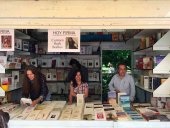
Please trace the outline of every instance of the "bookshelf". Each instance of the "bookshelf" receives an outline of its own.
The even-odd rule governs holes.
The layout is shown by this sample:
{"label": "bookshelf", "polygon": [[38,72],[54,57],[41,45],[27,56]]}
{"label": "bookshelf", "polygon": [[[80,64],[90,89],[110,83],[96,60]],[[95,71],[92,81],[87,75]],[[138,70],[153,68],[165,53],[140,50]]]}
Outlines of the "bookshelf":
{"label": "bookshelf", "polygon": [[[169,44],[170,38],[170,30],[158,41],[157,41],[153,47],[153,51],[154,50],[169,51],[165,58],[153,69],[153,73],[158,74],[168,74],[169,76],[170,72],[169,64],[170,60],[170,42]],[[170,97],[170,92],[169,94],[170,90],[169,86],[170,80],[170,75],[167,80],[163,83],[153,92],[153,96],[156,97]]]}
{"label": "bookshelf", "polygon": [[[98,88],[96,87],[100,87],[100,90],[102,90],[101,77],[101,53],[99,49],[99,42],[97,43],[96,41],[93,45],[91,42],[81,42],[81,51],[78,53],[57,53],[51,52],[53,53],[47,52],[46,46],[47,48],[46,44],[40,45],[41,52],[38,52],[38,57],[33,58],[33,62],[40,67],[41,72],[45,75],[47,80],[46,81],[50,91],[52,91],[53,97],[54,98],[59,99],[60,97],[63,98],[67,99],[69,94],[65,93],[66,91],[67,93],[69,88],[69,84],[66,80],[66,78],[69,72],[72,68],[69,64],[70,60],[73,58],[79,61],[80,64],[84,66],[88,69],[88,76],[89,76],[88,80],[89,90],[93,92],[88,95],[92,94],[98,96],[98,100],[101,100],[101,93],[100,91],[100,95],[95,93],[95,92]],[[64,93],[62,94],[66,94],[68,95],[60,95],[61,91],[61,89],[62,89]]]}
{"label": "bookshelf", "polygon": [[[158,82],[153,84],[153,81],[154,83],[156,78],[159,81],[161,78],[161,73],[160,76],[154,74],[154,67],[156,67],[157,66],[156,57],[162,55],[166,54],[160,51],[153,51],[153,48],[154,50],[156,45],[157,47],[157,42],[160,42],[161,39],[164,38],[165,34],[166,36],[167,30],[153,29],[148,29],[140,31],[138,34],[137,33],[134,37],[134,41],[133,60],[133,73],[135,77],[136,89],[137,93],[137,97],[140,98],[140,95],[143,95],[144,98],[140,101],[143,102],[150,102],[149,98],[153,96],[154,89],[158,86],[155,84],[159,84],[159,87],[161,83]],[[145,80],[144,77],[145,79],[148,75],[148,79]],[[152,89],[148,89],[151,87],[152,85]],[[148,87],[145,86],[147,85]],[[155,87],[153,87],[154,85]]]}

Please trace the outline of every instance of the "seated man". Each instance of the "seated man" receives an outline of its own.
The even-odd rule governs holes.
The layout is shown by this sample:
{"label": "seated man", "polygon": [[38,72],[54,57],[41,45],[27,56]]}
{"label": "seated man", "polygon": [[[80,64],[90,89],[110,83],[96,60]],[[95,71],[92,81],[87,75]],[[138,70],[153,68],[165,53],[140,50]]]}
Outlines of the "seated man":
{"label": "seated man", "polygon": [[124,64],[119,64],[118,67],[118,74],[115,74],[112,78],[109,84],[109,87],[110,91],[116,90],[114,91],[118,92],[116,93],[123,92],[130,96],[130,101],[132,102],[134,101],[135,93],[135,88],[134,81],[131,75],[128,75],[126,72],[126,65]]}

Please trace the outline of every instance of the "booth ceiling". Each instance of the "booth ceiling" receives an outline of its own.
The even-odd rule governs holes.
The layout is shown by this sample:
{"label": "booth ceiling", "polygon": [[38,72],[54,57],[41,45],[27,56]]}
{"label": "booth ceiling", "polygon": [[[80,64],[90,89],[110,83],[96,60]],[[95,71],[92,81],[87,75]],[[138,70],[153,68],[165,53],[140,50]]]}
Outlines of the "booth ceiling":
{"label": "booth ceiling", "polygon": [[67,28],[89,29],[113,29],[140,28],[170,28],[170,1],[166,0],[54,0],[0,0],[0,28],[46,28],[44,29],[53,28]]}

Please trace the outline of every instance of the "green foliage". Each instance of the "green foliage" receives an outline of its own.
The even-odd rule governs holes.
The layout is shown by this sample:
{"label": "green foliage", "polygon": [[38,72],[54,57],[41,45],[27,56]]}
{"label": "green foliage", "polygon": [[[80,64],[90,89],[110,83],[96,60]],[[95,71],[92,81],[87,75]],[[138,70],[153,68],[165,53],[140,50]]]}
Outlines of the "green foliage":
{"label": "green foliage", "polygon": [[108,50],[104,50],[103,52],[102,50],[102,65],[108,66],[109,61],[112,65],[113,63],[113,67],[118,67],[116,66],[120,63],[125,63],[130,69],[131,67],[131,51],[129,50],[116,50],[112,51]]}

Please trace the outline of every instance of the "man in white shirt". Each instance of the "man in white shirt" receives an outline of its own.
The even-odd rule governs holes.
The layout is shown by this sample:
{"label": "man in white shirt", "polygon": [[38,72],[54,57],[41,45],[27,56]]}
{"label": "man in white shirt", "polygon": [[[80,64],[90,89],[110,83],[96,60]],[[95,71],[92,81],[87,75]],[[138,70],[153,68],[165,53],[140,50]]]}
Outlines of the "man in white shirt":
{"label": "man in white shirt", "polygon": [[128,75],[126,72],[126,65],[124,64],[119,64],[118,67],[118,74],[115,74],[112,78],[109,84],[109,88],[111,92],[112,91],[114,90],[118,93],[121,92],[125,92],[126,94],[130,96],[131,103],[132,102],[134,101],[135,93],[135,88],[134,81],[131,75]]}

